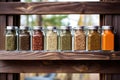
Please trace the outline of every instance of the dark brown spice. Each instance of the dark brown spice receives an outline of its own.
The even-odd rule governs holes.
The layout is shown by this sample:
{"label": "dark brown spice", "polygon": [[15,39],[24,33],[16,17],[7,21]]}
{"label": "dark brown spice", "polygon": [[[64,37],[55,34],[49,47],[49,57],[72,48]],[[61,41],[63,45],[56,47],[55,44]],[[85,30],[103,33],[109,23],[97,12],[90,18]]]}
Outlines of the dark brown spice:
{"label": "dark brown spice", "polygon": [[20,30],[21,30],[19,36],[19,50],[30,50],[30,33],[28,31],[27,27],[23,27],[23,25]]}

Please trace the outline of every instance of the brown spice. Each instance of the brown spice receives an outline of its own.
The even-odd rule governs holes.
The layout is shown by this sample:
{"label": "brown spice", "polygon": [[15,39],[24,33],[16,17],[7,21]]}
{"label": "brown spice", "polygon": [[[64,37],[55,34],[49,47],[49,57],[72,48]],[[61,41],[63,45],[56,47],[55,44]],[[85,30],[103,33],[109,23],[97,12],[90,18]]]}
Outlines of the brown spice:
{"label": "brown spice", "polygon": [[74,50],[85,50],[86,48],[86,37],[84,33],[85,32],[81,30],[77,30],[76,32],[75,30],[74,41]]}
{"label": "brown spice", "polygon": [[30,50],[30,36],[28,35],[20,35],[19,40],[19,50]]}
{"label": "brown spice", "polygon": [[88,37],[87,36],[88,44],[87,46],[88,50],[101,50],[101,37],[100,33],[98,33],[97,29],[93,29],[95,30],[89,30]]}
{"label": "brown spice", "polygon": [[41,31],[35,31],[34,35],[32,37],[32,50],[43,50],[44,48],[44,37]]}

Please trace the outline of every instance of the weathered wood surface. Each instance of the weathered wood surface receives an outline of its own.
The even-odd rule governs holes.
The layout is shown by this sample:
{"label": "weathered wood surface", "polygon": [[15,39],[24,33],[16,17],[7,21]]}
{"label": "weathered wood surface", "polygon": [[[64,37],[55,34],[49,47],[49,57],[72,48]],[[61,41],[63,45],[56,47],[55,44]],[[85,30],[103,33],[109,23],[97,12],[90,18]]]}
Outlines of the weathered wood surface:
{"label": "weathered wood surface", "polygon": [[32,51],[0,51],[0,60],[120,60],[120,51],[110,52],[48,52]]}
{"label": "weathered wood surface", "polygon": [[[0,60],[110,60],[112,53],[113,52],[46,52],[32,51],[0,51]],[[114,57],[116,56],[115,54]]]}
{"label": "weathered wood surface", "polygon": [[74,73],[72,72],[77,73],[120,73],[120,62],[118,61],[105,61],[107,60],[100,61],[98,60],[94,61],[88,60],[90,61],[85,60],[87,61],[82,60],[82,61],[77,60],[65,61],[64,60],[60,61],[59,60],[53,61],[37,61],[39,60],[35,61],[37,60],[31,61],[21,61],[17,60],[19,61],[0,61],[0,72],[3,73],[22,73],[20,72],[25,73],[32,73],[30,72],[35,73],[33,72],[37,73],[39,72],[43,73],[41,72],[49,73],[53,72],[62,73],[60,72],[65,73],[63,72],[70,73]]}
{"label": "weathered wood surface", "polygon": [[116,2],[112,1],[114,2],[39,2],[37,3],[33,2],[29,3],[13,2],[1,2],[0,5],[0,14],[120,14],[120,2]]}

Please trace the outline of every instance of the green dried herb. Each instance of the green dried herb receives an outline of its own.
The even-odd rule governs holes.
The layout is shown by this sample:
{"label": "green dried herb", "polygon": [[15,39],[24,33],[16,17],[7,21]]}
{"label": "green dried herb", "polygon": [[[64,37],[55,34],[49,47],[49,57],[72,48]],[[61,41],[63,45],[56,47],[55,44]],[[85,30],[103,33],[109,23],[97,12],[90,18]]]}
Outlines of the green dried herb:
{"label": "green dried herb", "polygon": [[72,50],[72,36],[70,32],[71,31],[63,31],[60,35],[60,50]]}
{"label": "green dried herb", "polygon": [[11,35],[6,35],[5,40],[5,50],[10,51],[18,49],[17,48],[17,36],[13,34],[9,34]]}

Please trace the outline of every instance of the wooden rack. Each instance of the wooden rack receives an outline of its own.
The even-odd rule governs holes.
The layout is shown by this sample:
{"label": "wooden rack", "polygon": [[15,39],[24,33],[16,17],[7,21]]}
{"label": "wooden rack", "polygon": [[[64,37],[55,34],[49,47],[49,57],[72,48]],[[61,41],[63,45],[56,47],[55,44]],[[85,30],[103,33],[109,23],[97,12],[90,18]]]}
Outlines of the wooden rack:
{"label": "wooden rack", "polygon": [[[65,72],[72,73],[70,72],[83,73],[87,73],[85,72],[92,73],[100,73],[104,74],[109,73],[120,73],[120,47],[120,39],[119,41],[120,35],[120,22],[119,24],[120,16],[120,2],[114,2],[116,1],[107,2],[109,1],[105,2],[40,2],[36,3],[30,2],[32,3],[10,2],[0,2],[0,38],[1,36],[0,43],[0,50],[1,48],[0,55],[0,72],[3,73],[11,73],[38,72]],[[101,25],[109,25],[114,26],[115,34],[115,50],[118,50],[114,52],[50,52],[30,51],[4,51],[4,40],[5,42],[4,33],[6,25],[15,25],[19,26],[19,19],[20,21],[19,15],[26,15],[30,14],[32,15],[35,14],[39,15],[44,14],[100,14],[100,21]],[[101,80],[106,80],[105,78],[101,78]],[[2,78],[1,80],[7,80]],[[12,80],[14,79],[10,79],[8,80]]]}

